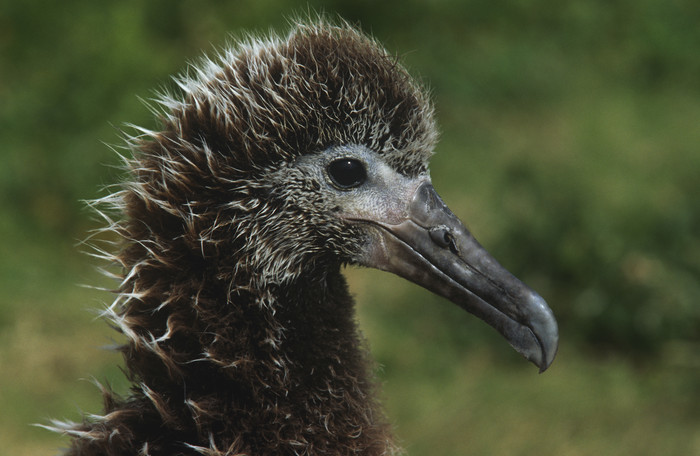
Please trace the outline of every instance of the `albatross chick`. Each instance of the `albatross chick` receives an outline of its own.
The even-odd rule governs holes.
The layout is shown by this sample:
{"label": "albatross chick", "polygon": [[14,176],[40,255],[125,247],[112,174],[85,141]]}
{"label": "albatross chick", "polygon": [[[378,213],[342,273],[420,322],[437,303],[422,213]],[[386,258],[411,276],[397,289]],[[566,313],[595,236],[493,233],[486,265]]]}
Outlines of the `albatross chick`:
{"label": "albatross chick", "polygon": [[518,352],[544,371],[557,351],[557,325],[544,300],[506,271],[481,247],[433,189],[427,166],[437,137],[431,101],[422,86],[380,45],[351,27],[320,22],[296,25],[287,38],[250,39],[199,63],[177,81],[178,93],[161,96],[157,131],[142,129],[128,138],[128,179],[99,206],[121,242],[106,256],[120,268],[116,300],[104,314],[124,338],[125,371],[132,384],[130,393],[122,398],[104,387],[104,414],[86,416],[81,423],[54,422],[52,428],[73,437],[66,455],[228,455],[386,455],[399,453],[375,395],[372,367],[355,323],[353,302],[341,272],[342,265],[353,264],[391,271],[453,301],[498,330]]}

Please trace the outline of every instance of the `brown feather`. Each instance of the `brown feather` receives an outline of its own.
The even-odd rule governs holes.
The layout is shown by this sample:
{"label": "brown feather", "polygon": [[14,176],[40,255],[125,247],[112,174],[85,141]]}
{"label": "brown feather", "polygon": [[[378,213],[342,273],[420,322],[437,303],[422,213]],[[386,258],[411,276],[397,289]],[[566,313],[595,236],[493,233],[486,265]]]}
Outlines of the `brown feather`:
{"label": "brown feather", "polygon": [[[179,81],[183,94],[162,97],[161,131],[142,131],[131,139],[130,177],[119,192],[105,199],[125,216],[109,228],[122,238],[122,247],[112,258],[122,269],[117,298],[104,314],[127,339],[122,349],[132,388],[128,397],[120,398],[106,390],[104,416],[87,416],[81,424],[55,426],[74,438],[67,455],[358,455],[386,455],[398,452],[376,398],[371,364],[355,323],[353,303],[339,268],[352,259],[351,231],[321,214],[310,213],[304,202],[285,200],[286,189],[274,185],[269,176],[286,175],[285,164],[304,154],[315,153],[337,144],[360,144],[382,155],[393,168],[410,177],[425,172],[436,136],[430,99],[394,58],[373,41],[347,25],[335,26],[322,22],[297,25],[286,39],[253,40],[223,52],[217,61],[206,60]],[[313,190],[317,183],[299,178],[293,184]]]}

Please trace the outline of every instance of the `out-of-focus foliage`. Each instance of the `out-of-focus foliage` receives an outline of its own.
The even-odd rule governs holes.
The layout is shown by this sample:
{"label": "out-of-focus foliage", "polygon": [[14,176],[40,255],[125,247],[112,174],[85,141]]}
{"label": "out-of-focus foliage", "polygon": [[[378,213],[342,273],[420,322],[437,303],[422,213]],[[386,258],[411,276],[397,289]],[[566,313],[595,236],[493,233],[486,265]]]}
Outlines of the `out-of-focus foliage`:
{"label": "out-of-focus foliage", "polygon": [[[39,420],[96,395],[91,387],[58,396],[76,377],[121,378],[113,366],[118,357],[105,361],[92,347],[106,344],[108,331],[83,311],[110,299],[108,293],[74,289],[75,282],[111,286],[89,271],[89,259],[79,258],[71,244],[83,238],[96,223],[80,201],[98,196],[100,187],[119,181],[115,151],[103,143],[120,145],[119,130],[125,122],[152,127],[157,125],[142,101],[153,97],[156,89],[175,89],[169,75],[185,71],[204,51],[211,54],[227,42],[248,33],[288,29],[288,17],[324,10],[331,18],[338,14],[374,35],[432,88],[443,135],[431,168],[435,187],[497,259],[548,299],[561,324],[562,352],[550,385],[557,398],[545,403],[549,414],[531,433],[538,435],[556,428],[564,436],[549,447],[531,445],[523,454],[547,454],[548,448],[569,454],[655,454],[672,447],[677,454],[700,453],[700,436],[688,431],[698,424],[697,408],[680,404],[698,402],[700,377],[700,4],[696,0],[421,0],[284,2],[280,0],[91,2],[86,0],[0,2],[0,428]],[[407,397],[438,387],[464,391],[464,387],[484,392],[483,402],[472,402],[484,415],[491,400],[509,394],[508,386],[479,376],[459,390],[461,365],[498,370],[497,363],[484,361],[484,347],[502,344],[482,323],[399,280],[372,281],[373,274],[349,271],[360,302],[363,324],[390,383],[411,370],[416,377],[398,385]],[[631,453],[605,446],[614,435],[573,431],[582,421],[601,419],[593,409],[610,403],[610,425],[641,408],[645,416],[622,435]],[[414,415],[433,411],[434,424],[449,405],[388,400],[391,409],[410,431],[423,429]],[[527,439],[523,434],[474,454],[511,452]],[[538,385],[526,383],[521,397],[507,401],[539,406]],[[534,422],[539,418],[519,408],[503,420]],[[509,364],[499,373],[529,378]],[[576,452],[566,442],[587,442],[589,446]],[[582,401],[570,403],[567,395],[585,391]],[[581,415],[569,417],[557,405],[565,405]],[[447,443],[432,454],[454,454]],[[662,371],[634,371],[662,363]],[[0,436],[3,448],[20,448]],[[497,359],[511,356],[504,346]]]}

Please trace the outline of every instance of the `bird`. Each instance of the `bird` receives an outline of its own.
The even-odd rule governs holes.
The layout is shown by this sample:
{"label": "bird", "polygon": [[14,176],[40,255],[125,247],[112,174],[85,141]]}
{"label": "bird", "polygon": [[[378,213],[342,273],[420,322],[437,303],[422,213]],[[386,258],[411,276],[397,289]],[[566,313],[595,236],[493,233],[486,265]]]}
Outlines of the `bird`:
{"label": "bird", "polygon": [[543,371],[552,363],[558,347],[558,325],[545,300],[502,267],[477,241],[434,190],[428,167],[438,136],[430,91],[407,71],[398,58],[354,25],[319,18],[292,23],[287,34],[245,38],[191,65],[155,100],[158,128],[133,127],[124,137],[126,178],[109,194],[93,204],[106,221],[103,231],[111,235],[108,247],[95,247],[116,269],[115,299],[102,313],[125,341],[119,348],[131,390],[121,395],[102,385],[104,412],[85,415],[79,422],[54,420],[48,427],[71,438],[66,456],[115,455],[403,455],[379,401],[373,363],[355,318],[355,306],[342,271],[347,264],[375,268],[396,274],[450,300],[497,329],[517,351]]}

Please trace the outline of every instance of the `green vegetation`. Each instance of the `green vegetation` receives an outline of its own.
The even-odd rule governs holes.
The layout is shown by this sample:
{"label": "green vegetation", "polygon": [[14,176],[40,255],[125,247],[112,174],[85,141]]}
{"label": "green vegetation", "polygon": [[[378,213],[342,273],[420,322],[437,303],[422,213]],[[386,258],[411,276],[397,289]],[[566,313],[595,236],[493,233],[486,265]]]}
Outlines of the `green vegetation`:
{"label": "green vegetation", "polygon": [[[700,8],[695,0],[654,1],[455,0],[378,2],[374,1],[308,1],[310,9],[340,14],[375,35],[432,87],[443,135],[431,171],[438,190],[492,254],[548,300],[561,323],[562,349],[551,370],[540,376],[483,323],[411,284],[375,271],[347,270],[358,299],[361,323],[380,365],[388,412],[412,455],[507,454],[532,455],[613,455],[700,454],[700,44]],[[129,122],[150,127],[156,125],[143,103],[189,62],[247,31],[284,30],[289,16],[307,11],[307,2],[284,3],[280,0],[91,2],[78,0],[55,3],[32,1],[0,3],[0,203],[4,209],[0,221],[0,440],[3,453],[21,455],[53,454],[66,440],[29,424],[56,418],[79,419],[79,410],[97,412],[101,400],[91,378],[125,389],[117,355],[103,349],[117,336],[92,311],[111,299],[109,293],[77,285],[110,286],[74,244],[97,225],[79,201],[99,196],[101,187],[118,181],[117,157],[105,144],[119,144],[118,125]]]}

